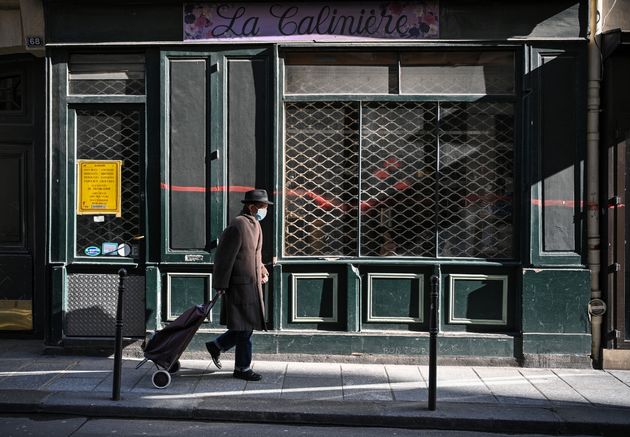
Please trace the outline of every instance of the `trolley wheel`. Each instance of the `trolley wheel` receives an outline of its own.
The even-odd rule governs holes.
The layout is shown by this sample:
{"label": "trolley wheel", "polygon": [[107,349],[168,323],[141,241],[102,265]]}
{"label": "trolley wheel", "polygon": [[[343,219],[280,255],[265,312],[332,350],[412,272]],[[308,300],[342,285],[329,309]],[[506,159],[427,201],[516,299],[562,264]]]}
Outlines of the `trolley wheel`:
{"label": "trolley wheel", "polygon": [[178,359],[171,367],[168,371],[169,373],[173,374],[179,371],[181,367],[180,361]]}
{"label": "trolley wheel", "polygon": [[152,374],[152,382],[155,387],[159,389],[165,388],[169,386],[171,382],[171,377],[168,371],[164,370],[158,370]]}

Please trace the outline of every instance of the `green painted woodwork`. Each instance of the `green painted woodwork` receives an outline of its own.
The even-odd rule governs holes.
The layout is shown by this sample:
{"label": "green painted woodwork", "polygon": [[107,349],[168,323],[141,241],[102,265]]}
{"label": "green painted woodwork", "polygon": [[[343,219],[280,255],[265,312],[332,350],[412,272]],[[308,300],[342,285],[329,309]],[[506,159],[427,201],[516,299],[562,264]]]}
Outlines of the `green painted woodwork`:
{"label": "green painted woodwork", "polygon": [[368,294],[367,298],[368,312],[367,322],[422,322],[423,314],[423,279],[422,275],[394,274],[369,274],[368,279]]}
{"label": "green painted woodwork", "polygon": [[[527,97],[529,111],[526,115],[531,122],[533,131],[527,133],[529,155],[525,163],[530,179],[530,255],[532,264],[536,266],[555,265],[581,265],[585,222],[579,218],[584,217],[582,186],[584,182],[585,139],[586,111],[586,72],[585,68],[586,42],[576,42],[571,44],[555,45],[552,49],[547,45],[529,47],[530,64],[525,76],[526,87],[534,91]],[[562,87],[557,86],[562,81]]]}
{"label": "green painted woodwork", "polygon": [[528,354],[581,354],[586,355],[590,354],[591,346],[591,334],[529,334],[523,333],[523,353]]}
{"label": "green painted woodwork", "polygon": [[51,305],[50,321],[48,326],[49,332],[47,336],[47,342],[51,344],[56,344],[60,342],[63,336],[64,304],[66,300],[67,278],[66,270],[65,266],[56,266],[52,268],[52,279],[51,283],[52,289],[50,305]]}
{"label": "green painted woodwork", "polygon": [[590,296],[590,270],[524,269],[523,273],[522,298],[522,329],[524,334],[531,333],[569,333],[584,334],[588,333],[589,327],[587,308]]}
{"label": "green painted woodwork", "polygon": [[[425,333],[414,335],[401,335],[385,333],[317,333],[310,331],[287,331],[283,332],[255,332],[253,336],[254,356],[258,353],[277,354],[309,354],[326,355],[379,354],[418,356],[419,360],[428,358],[429,348],[429,335]],[[462,356],[497,357],[515,360],[515,343],[517,339],[506,335],[495,335],[483,337],[449,336],[439,335],[438,340],[438,357],[443,356],[457,357]],[[214,332],[199,332],[194,338],[188,349],[192,350],[205,351],[204,343],[216,337],[220,331]]]}
{"label": "green painted woodwork", "polygon": [[166,273],[167,299],[167,304],[166,321],[172,321],[187,309],[195,305],[209,301],[211,274]]}
{"label": "green painted woodwork", "polygon": [[[216,93],[218,77],[217,78],[216,58],[212,53],[201,51],[163,51],[160,57],[160,72],[162,91],[160,97],[160,145],[160,166],[161,208],[162,217],[161,224],[161,261],[168,263],[177,263],[202,264],[211,262],[211,255],[207,243],[211,242],[214,216],[222,216],[222,205],[214,209],[216,198],[212,196],[204,196],[204,193],[194,193],[202,196],[204,201],[210,200],[210,216],[199,227],[210,221],[210,231],[204,228],[202,239],[204,248],[173,249],[170,241],[173,211],[170,197],[171,185],[171,168],[168,159],[171,148],[171,110],[185,110],[185,102],[177,100],[183,108],[172,108],[171,93],[175,92],[179,95],[195,95],[201,99],[200,105],[206,110],[205,123],[200,129],[205,131],[203,138],[188,146],[200,149],[203,156],[209,157],[213,149],[213,142],[217,136],[221,137],[221,131],[214,132],[223,125],[214,120],[219,110],[220,94]],[[187,81],[172,81],[171,62],[188,62],[203,63],[203,70],[200,75],[189,77]],[[203,178],[202,190],[209,186],[217,185],[221,178],[220,170],[223,166],[216,167],[206,161],[207,173]],[[176,211],[174,215],[186,213],[183,211]],[[194,93],[199,90],[203,90],[200,96]],[[185,189],[199,190],[199,186]],[[222,148],[218,156],[224,156]]]}
{"label": "green painted woodwork", "polygon": [[53,130],[51,139],[50,164],[49,162],[51,176],[50,191],[50,229],[49,233],[50,237],[50,261],[55,262],[67,262],[67,214],[66,210],[67,194],[67,143],[66,138],[68,134],[66,129],[67,109],[65,102],[65,86],[67,82],[67,70],[65,62],[66,53],[62,51],[52,56],[52,87],[50,91],[53,97],[51,110],[53,114],[52,118]]}
{"label": "green painted woodwork", "polygon": [[346,291],[345,295],[347,300],[347,320],[346,331],[351,332],[358,332],[360,329],[361,301],[360,297],[361,289],[361,282],[360,271],[354,266],[348,263],[346,270],[347,280]]}
{"label": "green painted woodwork", "polygon": [[463,323],[496,324],[505,325],[507,321],[507,276],[467,275],[449,275],[449,312],[448,317],[449,323]]}
{"label": "green painted woodwork", "polygon": [[281,299],[282,311],[281,329],[307,329],[329,331],[345,331],[347,326],[347,303],[345,286],[348,280],[346,269],[330,268],[322,271],[321,266],[311,266],[289,269],[283,266],[281,278],[281,289],[276,291],[274,296]]}
{"label": "green painted woodwork", "polygon": [[292,310],[291,319],[294,322],[302,321],[307,322],[313,321],[320,322],[338,322],[338,283],[336,275],[332,274],[308,273],[295,273],[290,276],[292,281],[291,286]]}
{"label": "green painted woodwork", "polygon": [[148,266],[145,271],[145,284],[146,290],[145,294],[146,312],[147,316],[146,323],[146,330],[157,330],[161,325],[161,306],[160,302],[161,284],[161,278],[159,268],[152,266]]}

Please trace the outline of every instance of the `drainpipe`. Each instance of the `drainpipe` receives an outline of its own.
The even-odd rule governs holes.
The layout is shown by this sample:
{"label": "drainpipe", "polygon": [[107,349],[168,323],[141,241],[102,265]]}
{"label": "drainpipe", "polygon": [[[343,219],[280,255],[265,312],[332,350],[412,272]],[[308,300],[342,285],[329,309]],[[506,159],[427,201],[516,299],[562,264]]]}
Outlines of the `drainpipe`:
{"label": "drainpipe", "polygon": [[595,39],[601,32],[601,12],[602,0],[590,0],[589,5],[588,75],[587,120],[587,195],[586,203],[587,209],[587,236],[588,266],[591,272],[591,301],[588,308],[591,322],[591,332],[592,336],[591,355],[595,367],[601,367],[601,346],[603,317],[605,308],[602,312],[603,301],[601,300],[600,275],[601,270],[600,259],[599,204],[599,125],[600,103],[601,55]]}

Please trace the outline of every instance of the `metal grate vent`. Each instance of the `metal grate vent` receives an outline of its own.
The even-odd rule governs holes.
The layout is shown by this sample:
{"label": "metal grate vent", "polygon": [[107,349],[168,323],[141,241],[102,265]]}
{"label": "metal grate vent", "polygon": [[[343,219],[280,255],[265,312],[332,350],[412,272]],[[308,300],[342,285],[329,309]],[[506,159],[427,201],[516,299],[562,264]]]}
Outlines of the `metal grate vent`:
{"label": "metal grate vent", "polygon": [[[100,336],[111,337],[115,335],[116,310],[118,294],[119,274],[68,274],[67,304],[65,315],[65,333],[69,336]],[[145,276],[131,275],[125,279],[125,291],[123,295],[123,335],[138,337],[145,336]]]}
{"label": "metal grate vent", "polygon": [[348,102],[293,102],[286,104],[285,181],[285,255],[292,256],[400,256],[510,258],[513,254],[513,103],[368,102],[363,104]]}
{"label": "metal grate vent", "polygon": [[92,245],[101,246],[103,242],[129,242],[141,233],[140,226],[141,205],[140,194],[140,180],[142,171],[139,158],[141,123],[141,112],[137,110],[77,110],[77,159],[108,160],[122,160],[122,217],[105,216],[105,222],[96,222],[93,215],[76,215],[76,256],[83,256],[85,248]]}

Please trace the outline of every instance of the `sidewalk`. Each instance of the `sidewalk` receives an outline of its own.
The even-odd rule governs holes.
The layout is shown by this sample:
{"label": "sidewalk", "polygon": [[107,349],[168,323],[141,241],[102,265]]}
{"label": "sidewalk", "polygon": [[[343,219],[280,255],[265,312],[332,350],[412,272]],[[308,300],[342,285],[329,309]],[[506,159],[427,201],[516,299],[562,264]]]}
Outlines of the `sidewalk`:
{"label": "sidewalk", "polygon": [[411,365],[315,363],[256,361],[253,368],[264,376],[262,381],[250,383],[232,378],[232,362],[225,356],[223,370],[216,369],[210,360],[182,360],[182,367],[168,388],[159,390],[152,386],[151,376],[155,368],[150,362],[137,370],[138,359],[125,358],[123,363],[121,401],[111,401],[113,357],[58,356],[42,355],[41,341],[0,340],[0,411],[7,413],[48,413],[71,414],[95,417],[169,418],[230,421],[275,422],[330,425],[350,425],[507,432],[566,433],[608,435],[630,435],[630,371],[601,371],[589,369],[543,369],[510,367],[438,366],[437,411],[429,411],[427,407],[428,367]]}

